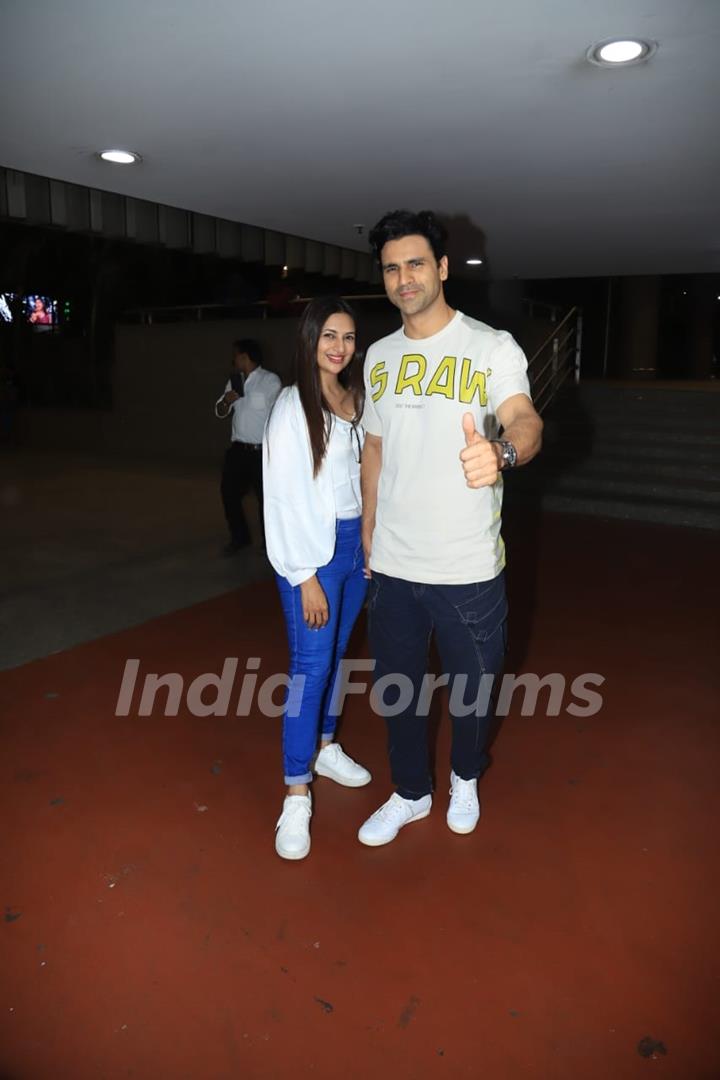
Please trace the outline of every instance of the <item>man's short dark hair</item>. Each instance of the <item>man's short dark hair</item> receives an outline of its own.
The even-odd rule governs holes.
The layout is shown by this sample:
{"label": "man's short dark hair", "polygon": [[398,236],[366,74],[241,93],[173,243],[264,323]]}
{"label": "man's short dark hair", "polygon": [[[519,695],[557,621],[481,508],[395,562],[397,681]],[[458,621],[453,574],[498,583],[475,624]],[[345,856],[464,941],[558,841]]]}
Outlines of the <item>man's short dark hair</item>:
{"label": "man's short dark hair", "polygon": [[232,346],[234,355],[247,354],[253,364],[257,365],[261,365],[262,361],[262,350],[260,345],[255,339],[239,339],[234,341]]}
{"label": "man's short dark hair", "polygon": [[369,232],[369,242],[378,261],[381,262],[382,249],[387,242],[412,235],[420,235],[426,238],[432,249],[437,261],[447,254],[447,230],[434,213],[428,210],[416,212],[400,209],[385,214]]}

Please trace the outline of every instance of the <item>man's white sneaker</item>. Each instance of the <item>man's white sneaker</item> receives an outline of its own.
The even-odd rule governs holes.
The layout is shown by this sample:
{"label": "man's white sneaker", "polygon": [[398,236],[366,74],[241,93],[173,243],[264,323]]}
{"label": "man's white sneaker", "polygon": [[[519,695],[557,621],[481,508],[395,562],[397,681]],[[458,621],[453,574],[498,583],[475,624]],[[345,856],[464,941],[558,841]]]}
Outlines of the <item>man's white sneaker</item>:
{"label": "man's white sneaker", "polygon": [[372,778],[368,770],[356,762],[344,752],[339,744],[335,742],[331,742],[322,748],[317,755],[315,763],[315,770],[317,774],[331,779],[344,786],[357,787],[364,786],[370,782]]}
{"label": "man's white sneaker", "polygon": [[477,779],[463,780],[452,771],[451,775],[450,802],[447,813],[447,823],[449,828],[456,833],[465,834],[472,832],[477,825],[480,815],[480,806],[477,791]]}
{"label": "man's white sneaker", "polygon": [[282,814],[277,822],[275,844],[276,851],[282,858],[296,860],[306,857],[309,853],[311,844],[309,830],[312,811],[311,795],[287,795],[284,801]]}
{"label": "man's white sneaker", "polygon": [[358,834],[359,841],[368,846],[378,846],[389,843],[395,838],[402,827],[411,822],[427,817],[431,811],[432,797],[428,794],[416,800],[404,799],[395,792],[389,800],[374,813],[361,827]]}

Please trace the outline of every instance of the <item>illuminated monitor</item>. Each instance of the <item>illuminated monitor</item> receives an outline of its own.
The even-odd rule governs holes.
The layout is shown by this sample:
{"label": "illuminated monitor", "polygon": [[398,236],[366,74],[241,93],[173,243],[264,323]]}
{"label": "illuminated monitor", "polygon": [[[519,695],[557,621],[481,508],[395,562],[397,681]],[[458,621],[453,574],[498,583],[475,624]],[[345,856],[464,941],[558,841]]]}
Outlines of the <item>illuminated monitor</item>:
{"label": "illuminated monitor", "polygon": [[70,306],[67,301],[62,303],[55,298],[40,294],[32,293],[21,297],[11,292],[0,293],[0,325],[11,323],[16,320],[20,320],[36,331],[45,331],[53,329],[69,321]]}

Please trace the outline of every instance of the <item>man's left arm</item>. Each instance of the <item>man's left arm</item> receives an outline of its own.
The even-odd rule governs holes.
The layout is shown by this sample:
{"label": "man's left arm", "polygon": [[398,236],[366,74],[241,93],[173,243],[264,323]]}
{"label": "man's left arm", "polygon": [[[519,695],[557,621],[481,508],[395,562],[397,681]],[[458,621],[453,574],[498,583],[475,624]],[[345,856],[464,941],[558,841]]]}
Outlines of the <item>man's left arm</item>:
{"label": "man's left arm", "polygon": [[[507,398],[495,411],[502,428],[502,440],[512,443],[517,455],[516,465],[524,465],[533,459],[541,449],[543,422],[527,395],[520,393]],[[493,445],[498,457],[498,465],[503,465],[502,447],[495,441]]]}

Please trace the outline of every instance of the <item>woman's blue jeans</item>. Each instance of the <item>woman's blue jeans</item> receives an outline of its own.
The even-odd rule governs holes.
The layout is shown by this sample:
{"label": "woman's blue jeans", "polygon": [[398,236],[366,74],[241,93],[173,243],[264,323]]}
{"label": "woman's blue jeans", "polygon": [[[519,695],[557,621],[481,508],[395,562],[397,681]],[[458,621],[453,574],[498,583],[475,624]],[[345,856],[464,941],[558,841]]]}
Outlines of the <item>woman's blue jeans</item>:
{"label": "woman's blue jeans", "polygon": [[317,570],[317,577],[327,597],[329,612],[328,623],[322,629],[310,629],[304,621],[300,586],[291,586],[286,578],[276,575],[287,629],[290,657],[289,677],[305,676],[299,711],[296,704],[283,716],[283,752],[285,784],[305,784],[313,780],[310,765],[316,751],[319,731],[325,739],[333,735],[339,718],[331,710],[331,691],[354,624],[363,605],[367,589],[367,582],[364,576],[364,559],[361,538],[361,518],[338,520],[336,524],[336,545],[332,561]]}

